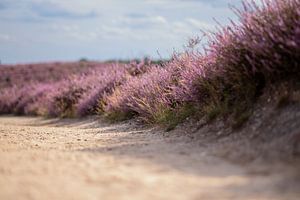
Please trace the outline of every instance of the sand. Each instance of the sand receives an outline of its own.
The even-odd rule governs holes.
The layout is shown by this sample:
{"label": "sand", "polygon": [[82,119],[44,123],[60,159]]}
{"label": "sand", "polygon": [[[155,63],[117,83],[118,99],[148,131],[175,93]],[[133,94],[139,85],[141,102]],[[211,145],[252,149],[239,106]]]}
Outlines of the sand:
{"label": "sand", "polygon": [[299,179],[296,167],[288,163],[269,164],[260,162],[247,165],[230,162],[224,158],[216,156],[210,153],[210,145],[203,145],[184,135],[168,133],[156,128],[138,128],[129,122],[117,124],[109,124],[95,118],[59,120],[30,117],[23,117],[1,116],[0,121],[0,200],[37,199],[65,199],[93,199],[97,200],[124,199],[132,200],[161,199],[199,199],[204,200],[225,199],[242,199],[251,200],[270,199],[274,200],[279,199],[293,200],[300,199]]}

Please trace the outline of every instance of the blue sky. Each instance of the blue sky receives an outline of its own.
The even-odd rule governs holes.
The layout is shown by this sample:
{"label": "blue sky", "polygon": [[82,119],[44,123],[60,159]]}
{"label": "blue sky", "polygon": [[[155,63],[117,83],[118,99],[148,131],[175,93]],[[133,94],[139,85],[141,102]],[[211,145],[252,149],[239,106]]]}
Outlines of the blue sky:
{"label": "blue sky", "polygon": [[83,57],[96,60],[117,59],[124,59],[147,56],[154,58],[161,56],[165,58],[169,57],[174,49],[180,51],[189,38],[200,34],[200,30],[213,30],[215,25],[214,18],[221,23],[228,23],[228,18],[235,18],[227,4],[239,6],[241,0],[0,0],[0,58],[3,63],[20,63],[50,61],[62,61],[77,60]]}

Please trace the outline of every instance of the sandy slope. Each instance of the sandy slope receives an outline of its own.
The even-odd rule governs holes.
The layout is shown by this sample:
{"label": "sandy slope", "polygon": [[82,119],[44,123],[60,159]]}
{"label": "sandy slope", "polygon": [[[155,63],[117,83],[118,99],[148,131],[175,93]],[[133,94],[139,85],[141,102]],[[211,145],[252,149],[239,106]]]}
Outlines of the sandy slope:
{"label": "sandy slope", "polygon": [[276,164],[272,165],[253,163],[249,166],[232,164],[220,158],[212,156],[207,145],[200,145],[185,136],[180,136],[149,129],[135,129],[133,125],[125,124],[110,125],[92,118],[81,120],[47,120],[39,118],[11,117],[0,117],[0,199],[118,199],[173,199],[256,199],[285,199],[289,200],[300,199],[298,175],[291,165]]}

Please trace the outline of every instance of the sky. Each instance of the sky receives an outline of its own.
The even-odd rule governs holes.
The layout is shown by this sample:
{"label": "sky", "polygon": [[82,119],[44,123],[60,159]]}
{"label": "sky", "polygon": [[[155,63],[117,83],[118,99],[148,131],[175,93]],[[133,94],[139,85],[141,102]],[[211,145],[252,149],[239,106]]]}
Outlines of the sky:
{"label": "sky", "polygon": [[201,35],[201,30],[214,30],[216,23],[214,19],[222,24],[228,23],[230,18],[235,20],[236,18],[228,5],[240,6],[240,0],[0,0],[0,59],[2,63],[19,63],[79,60],[81,57],[93,60],[124,59],[140,58],[147,56],[153,58],[168,58],[174,51],[180,51],[190,38]]}

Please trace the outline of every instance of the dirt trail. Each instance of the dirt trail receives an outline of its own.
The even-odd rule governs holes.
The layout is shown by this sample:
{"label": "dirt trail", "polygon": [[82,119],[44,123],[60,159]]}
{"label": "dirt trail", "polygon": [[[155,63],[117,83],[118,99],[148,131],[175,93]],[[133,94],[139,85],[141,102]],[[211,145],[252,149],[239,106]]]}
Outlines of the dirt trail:
{"label": "dirt trail", "polygon": [[134,125],[124,124],[111,125],[92,118],[81,120],[63,120],[6,116],[0,118],[0,200],[13,199],[127,199],[131,200],[138,199],[202,199],[256,199],[281,199],[294,200],[299,199],[300,195],[294,170],[289,165],[271,165],[253,164],[249,166],[244,166],[232,164],[220,158],[210,155],[208,147],[195,142],[185,136],[174,135],[147,128],[135,130]]}

